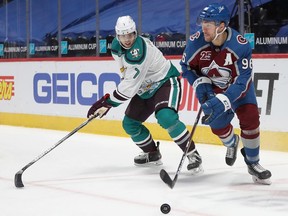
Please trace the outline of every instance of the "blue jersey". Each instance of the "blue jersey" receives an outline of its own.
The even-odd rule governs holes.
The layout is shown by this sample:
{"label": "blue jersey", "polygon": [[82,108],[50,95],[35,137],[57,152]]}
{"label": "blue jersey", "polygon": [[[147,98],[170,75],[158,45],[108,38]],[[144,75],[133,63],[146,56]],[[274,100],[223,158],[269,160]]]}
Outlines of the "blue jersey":
{"label": "blue jersey", "polygon": [[[252,51],[249,42],[235,30],[228,27],[227,30],[227,39],[221,47],[216,47],[210,42],[205,42],[203,33],[201,30],[190,36],[188,43],[184,51],[182,59],[180,63],[183,72],[182,76],[187,79],[191,85],[199,76],[205,76],[211,79],[215,93],[224,93],[232,103],[245,96],[252,82]],[[246,96],[255,97],[252,93]],[[256,102],[256,100],[251,98],[251,101]]]}

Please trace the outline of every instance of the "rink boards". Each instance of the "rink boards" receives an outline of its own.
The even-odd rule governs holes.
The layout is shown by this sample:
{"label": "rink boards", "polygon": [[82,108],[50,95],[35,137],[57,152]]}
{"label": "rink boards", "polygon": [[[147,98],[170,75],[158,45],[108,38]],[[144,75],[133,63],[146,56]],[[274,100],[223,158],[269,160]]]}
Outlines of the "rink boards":
{"label": "rink boards", "polygon": [[[33,59],[17,61],[1,61],[0,82],[0,124],[17,125],[21,126],[45,128],[70,131],[76,127],[84,121],[89,107],[93,103],[107,92],[112,92],[120,81],[119,69],[111,58],[85,58],[65,59]],[[254,69],[254,80],[257,98],[261,115],[261,147],[264,149],[288,151],[287,142],[288,138],[287,134],[288,130],[285,97],[288,90],[287,69],[288,57],[284,55],[274,55],[255,56],[253,63]],[[127,136],[120,125],[127,103],[122,106],[112,109],[104,119],[96,119],[80,131],[82,132],[121,136]],[[193,90],[184,79],[180,79],[183,89],[180,107],[180,117],[190,129],[194,122],[199,106]],[[220,144],[218,138],[213,135],[208,127],[199,124],[195,134],[194,142]],[[155,139],[170,139],[166,131],[157,125],[155,118],[151,115],[146,124]],[[171,60],[180,71],[179,57],[172,57]],[[239,133],[237,118],[235,117],[233,124]]]}

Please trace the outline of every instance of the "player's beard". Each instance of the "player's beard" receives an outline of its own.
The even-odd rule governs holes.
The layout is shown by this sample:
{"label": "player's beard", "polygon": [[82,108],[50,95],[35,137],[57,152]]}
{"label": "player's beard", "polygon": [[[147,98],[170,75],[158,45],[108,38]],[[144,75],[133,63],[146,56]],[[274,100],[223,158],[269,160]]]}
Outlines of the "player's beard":
{"label": "player's beard", "polygon": [[210,34],[205,34],[204,32],[204,40],[207,42],[212,42],[215,37],[215,36],[214,34],[212,38]]}

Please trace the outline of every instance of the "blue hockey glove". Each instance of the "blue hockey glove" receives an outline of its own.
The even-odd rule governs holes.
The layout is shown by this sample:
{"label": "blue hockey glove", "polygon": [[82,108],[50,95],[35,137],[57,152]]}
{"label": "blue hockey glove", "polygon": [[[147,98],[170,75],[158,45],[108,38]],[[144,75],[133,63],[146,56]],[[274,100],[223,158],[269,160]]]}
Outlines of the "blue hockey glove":
{"label": "blue hockey glove", "polygon": [[230,101],[226,95],[222,94],[217,94],[216,96],[209,100],[208,100],[203,104],[201,106],[205,115],[205,116],[202,117],[202,124],[208,125],[211,124],[211,123],[225,112],[231,108],[231,104]]}
{"label": "blue hockey glove", "polygon": [[109,94],[105,94],[105,95],[93,104],[90,108],[87,114],[87,118],[89,118],[94,115],[97,116],[99,116],[99,118],[103,118],[101,117],[105,116],[112,106],[112,105],[107,102],[107,98],[108,100],[110,96]]}
{"label": "blue hockey glove", "polygon": [[214,92],[212,88],[212,84],[211,80],[207,77],[200,77],[194,81],[193,86],[194,89],[196,93],[196,95],[200,103],[202,104],[207,100],[209,100],[215,96]]}

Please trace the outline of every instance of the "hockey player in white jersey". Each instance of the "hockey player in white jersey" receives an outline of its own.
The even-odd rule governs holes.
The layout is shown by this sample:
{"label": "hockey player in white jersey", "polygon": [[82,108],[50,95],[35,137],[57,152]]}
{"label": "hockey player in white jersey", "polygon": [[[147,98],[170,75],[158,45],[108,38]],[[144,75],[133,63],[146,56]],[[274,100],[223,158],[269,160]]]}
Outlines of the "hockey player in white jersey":
{"label": "hockey player in white jersey", "polygon": [[[166,130],[175,143],[184,151],[189,138],[189,132],[183,122],[179,120],[178,110],[181,94],[181,86],[178,77],[180,73],[172,63],[164,57],[160,50],[148,39],[137,35],[136,24],[130,16],[123,16],[118,18],[115,28],[116,36],[112,43],[111,51],[112,55],[118,64],[122,75],[122,80],[110,96],[108,93],[92,105],[88,112],[87,117],[93,115],[97,115],[101,118],[106,115],[110,108],[118,106],[127,100],[131,99],[125,112],[125,116],[122,124],[124,129],[138,147],[144,152],[134,158],[134,163],[139,166],[156,165],[161,165],[161,154],[159,150],[159,141],[156,145],[149,130],[143,124],[149,116],[154,113],[159,125]],[[187,155],[189,161],[187,169],[193,173],[197,173],[202,172],[201,158],[195,147],[193,140],[189,148]]]}

